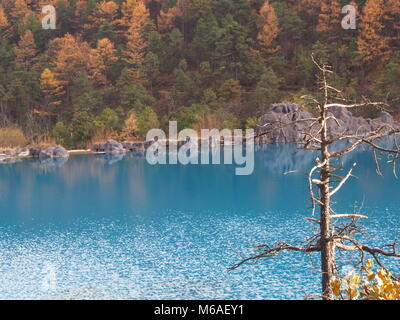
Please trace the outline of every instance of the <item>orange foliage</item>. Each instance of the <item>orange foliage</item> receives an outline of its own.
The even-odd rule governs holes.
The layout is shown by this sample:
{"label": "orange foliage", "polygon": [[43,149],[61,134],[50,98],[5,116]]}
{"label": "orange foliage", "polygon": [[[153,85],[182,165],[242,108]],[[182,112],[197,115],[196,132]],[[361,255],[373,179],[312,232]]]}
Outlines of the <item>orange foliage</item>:
{"label": "orange foliage", "polygon": [[397,0],[368,0],[365,6],[360,25],[361,29],[358,40],[358,46],[365,63],[377,62],[375,63],[386,62],[392,56],[395,50],[395,46],[391,45],[392,42],[400,30],[400,7]]}
{"label": "orange foliage", "polygon": [[59,46],[58,50],[56,52],[55,70],[58,80],[65,86],[71,83],[75,79],[79,76],[79,74],[86,71],[88,62],[88,53],[90,53],[90,49],[89,45],[85,42],[80,41],[74,38],[74,36],[70,34],[67,34],[62,38],[57,39],[56,45]]}
{"label": "orange foliage", "polygon": [[89,78],[94,81],[98,85],[107,85],[107,67],[113,62],[117,60],[115,53],[115,49],[113,43],[109,39],[105,38],[98,41],[96,49],[92,49],[89,56],[88,67]]}
{"label": "orange foliage", "polygon": [[268,0],[266,0],[263,6],[260,10],[259,17],[259,22],[260,30],[257,38],[262,46],[264,51],[267,53],[272,53],[277,51],[277,47],[273,45],[274,40],[279,36],[279,31],[278,20],[274,9],[271,5]]}
{"label": "orange foliage", "polygon": [[127,32],[127,40],[126,49],[124,52],[124,59],[130,66],[136,78],[140,78],[140,67],[144,60],[144,51],[147,45],[142,32],[143,29],[149,21],[149,12],[144,3],[143,0],[139,0],[133,1],[126,1],[133,5],[133,7],[129,7],[129,10],[125,8],[126,19],[130,18],[129,28]]}
{"label": "orange foliage", "polygon": [[37,53],[36,45],[35,42],[33,34],[30,30],[27,30],[19,42],[15,50],[16,57],[16,61],[18,65],[26,68],[29,69],[35,64],[35,60]]}
{"label": "orange foliage", "polygon": [[325,37],[329,40],[334,40],[338,37],[341,26],[341,8],[340,3],[336,0],[322,0],[321,3],[321,9],[319,14],[318,19],[317,31],[324,34]]}

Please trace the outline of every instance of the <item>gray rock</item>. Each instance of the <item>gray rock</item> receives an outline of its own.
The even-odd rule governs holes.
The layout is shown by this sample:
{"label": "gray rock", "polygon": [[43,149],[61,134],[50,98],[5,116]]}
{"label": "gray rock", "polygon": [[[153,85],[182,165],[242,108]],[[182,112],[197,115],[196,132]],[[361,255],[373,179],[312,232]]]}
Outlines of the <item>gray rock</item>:
{"label": "gray rock", "polygon": [[141,152],[145,152],[145,143],[143,142],[125,142],[121,144],[125,147],[123,148],[130,152],[141,153]]}
{"label": "gray rock", "polygon": [[10,149],[12,150],[8,150],[4,151],[4,153],[6,156],[13,157],[17,156],[17,152],[18,153],[16,149]]}
{"label": "gray rock", "polygon": [[57,146],[53,151],[53,158],[68,158],[69,156],[69,155],[68,151],[64,148],[60,146]]}
{"label": "gray rock", "polygon": [[124,153],[125,151],[125,150],[122,144],[113,140],[108,140],[108,141],[104,143],[101,147],[101,149],[103,149],[105,153]]}
{"label": "gray rock", "polygon": [[[315,134],[320,125],[306,120],[314,116],[308,112],[301,110],[301,106],[296,104],[287,104],[282,103],[271,105],[270,110],[264,115],[260,124],[256,129],[257,134],[266,133],[255,142],[262,143],[291,142],[299,142],[305,138],[305,132],[310,131]],[[328,127],[329,135],[333,137],[345,134],[362,134],[378,128],[383,124],[387,124],[395,128],[400,129],[400,124],[395,122],[392,116],[386,112],[382,112],[377,119],[367,119],[353,116],[351,112],[346,108],[331,108],[328,115],[333,115],[337,120],[337,122],[332,119],[328,121]],[[307,121],[294,122],[300,119]]]}
{"label": "gray rock", "polygon": [[19,148],[18,150],[17,148],[17,153],[18,157],[28,157],[30,156],[30,152],[29,148]]}
{"label": "gray rock", "polygon": [[41,150],[40,148],[33,147],[29,149],[29,155],[32,157],[39,157]]}
{"label": "gray rock", "polygon": [[40,151],[39,156],[41,158],[68,158],[69,156],[69,152],[62,147],[58,146],[56,147],[51,147],[44,149]]}

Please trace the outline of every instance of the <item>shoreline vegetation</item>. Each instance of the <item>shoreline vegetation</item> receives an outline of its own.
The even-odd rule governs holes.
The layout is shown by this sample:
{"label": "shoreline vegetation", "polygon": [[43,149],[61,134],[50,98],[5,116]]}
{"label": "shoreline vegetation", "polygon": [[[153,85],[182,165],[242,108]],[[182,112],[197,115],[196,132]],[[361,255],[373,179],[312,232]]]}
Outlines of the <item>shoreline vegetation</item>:
{"label": "shoreline vegetation", "polygon": [[[49,142],[38,144],[27,145],[27,140],[19,128],[12,128],[3,133],[0,128],[0,136],[3,136],[3,142],[4,144],[6,140],[16,144],[23,142],[25,146],[17,145],[16,147],[0,148],[0,163],[11,163],[17,159],[32,158],[67,158],[71,155],[94,154],[113,154],[131,152],[144,155],[147,149],[155,141],[128,141],[109,139],[94,143],[89,148],[83,149],[68,149],[58,144]],[[277,103],[270,106],[269,110],[254,127],[255,131],[254,144],[283,143],[290,143],[302,141],[304,137],[304,131],[309,125],[306,120],[299,125],[299,123],[294,123],[293,119],[301,120],[311,118],[312,114],[304,109],[304,107],[298,104]],[[330,125],[331,134],[336,135],[339,131],[343,134],[348,134],[361,133],[368,130],[375,129],[384,124],[400,129],[400,122],[397,121],[388,113],[382,110],[375,119],[367,119],[355,116],[347,110],[338,108],[330,110],[332,114],[336,119],[334,124],[333,119]],[[190,141],[189,140],[176,140],[178,148]],[[222,136],[218,138],[217,143],[223,145],[226,143],[224,137]],[[280,129],[274,128],[274,124],[279,123]],[[165,142],[167,147],[171,140],[167,138]],[[197,142],[202,145],[203,141],[200,137]],[[233,136],[231,143],[236,143]],[[7,139],[4,136],[11,133]]]}

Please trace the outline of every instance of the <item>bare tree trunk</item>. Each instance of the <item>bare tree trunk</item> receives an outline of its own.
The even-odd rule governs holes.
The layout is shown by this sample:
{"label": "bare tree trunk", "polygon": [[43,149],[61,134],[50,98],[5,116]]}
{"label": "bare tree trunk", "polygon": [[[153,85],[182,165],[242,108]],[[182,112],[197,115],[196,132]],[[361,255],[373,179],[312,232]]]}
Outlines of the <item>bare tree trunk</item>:
{"label": "bare tree trunk", "polygon": [[322,290],[324,299],[331,299],[333,294],[332,289],[332,283],[334,275],[334,246],[331,237],[330,205],[329,182],[329,159],[327,164],[322,167],[321,172],[321,180],[322,184],[320,188],[321,195],[320,216],[321,240],[321,259],[322,281]]}
{"label": "bare tree trunk", "polygon": [[[323,76],[318,79],[321,84],[320,90],[324,91],[324,101],[320,101],[313,97],[303,96],[302,98],[318,107],[320,112],[319,116],[306,119],[293,119],[292,124],[299,122],[311,123],[310,127],[304,132],[304,137],[301,143],[305,149],[316,150],[320,151],[320,157],[316,159],[316,164],[309,173],[309,191],[312,204],[312,217],[305,219],[319,224],[318,233],[309,238],[300,246],[294,246],[289,243],[280,241],[273,246],[262,244],[257,247],[257,254],[244,259],[229,269],[235,269],[249,261],[269,257],[274,257],[282,251],[293,251],[311,254],[319,251],[322,276],[321,282],[322,286],[322,292],[321,297],[326,300],[331,300],[335,298],[333,291],[333,279],[340,276],[337,269],[335,258],[335,250],[342,252],[356,252],[358,255],[355,267],[364,266],[366,254],[370,255],[385,271],[386,269],[377,255],[400,258],[396,241],[384,247],[389,249],[371,247],[362,243],[354,237],[354,233],[361,234],[358,220],[368,218],[356,211],[349,214],[338,214],[333,212],[331,199],[342,187],[352,175],[352,171],[356,164],[355,162],[346,175],[338,174],[334,171],[341,171],[343,168],[335,168],[330,159],[339,159],[343,156],[353,151],[362,145],[368,145],[375,150],[393,156],[389,162],[393,162],[393,171],[396,177],[396,161],[400,160],[400,146],[396,140],[396,135],[400,135],[400,128],[387,124],[379,124],[377,128],[365,133],[343,133],[338,135],[328,129],[328,120],[340,127],[340,123],[331,112],[331,108],[342,108],[347,109],[366,106],[374,106],[380,108],[387,105],[381,102],[372,102],[367,99],[359,103],[346,104],[346,100],[341,91],[329,85],[327,76],[333,73],[330,66],[317,63],[312,55],[312,60]],[[395,142],[395,148],[385,148],[375,143],[385,136],[394,136]],[[267,131],[258,133],[257,137],[279,130],[287,126],[279,119],[274,123],[272,123]],[[330,146],[336,142],[345,140],[351,145],[340,150],[330,150]],[[319,219],[314,218],[314,214],[317,204],[321,210]],[[336,222],[338,218],[351,220],[341,224]],[[316,185],[318,189],[318,197],[313,193]],[[318,179],[313,179],[313,176],[318,174]],[[376,166],[378,165],[375,155]]]}
{"label": "bare tree trunk", "polygon": [[332,299],[333,295],[332,287],[332,283],[334,276],[334,244],[331,238],[331,213],[330,176],[331,171],[330,168],[330,159],[328,135],[327,124],[327,110],[324,105],[321,109],[321,147],[322,165],[320,173],[320,179],[321,183],[319,188],[320,192],[320,208],[321,260],[322,282],[322,294],[324,299]]}

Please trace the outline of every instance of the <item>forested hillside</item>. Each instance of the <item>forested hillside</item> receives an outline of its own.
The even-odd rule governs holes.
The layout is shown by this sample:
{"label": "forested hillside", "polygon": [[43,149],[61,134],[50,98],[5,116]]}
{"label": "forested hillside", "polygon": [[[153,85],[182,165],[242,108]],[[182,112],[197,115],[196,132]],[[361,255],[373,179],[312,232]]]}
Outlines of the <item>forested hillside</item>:
{"label": "forested hillside", "polygon": [[[353,1],[323,0],[121,0],[106,1],[84,0],[0,0],[0,127],[19,126],[30,140],[47,136],[66,146],[81,147],[91,140],[112,137],[119,139],[141,139],[150,127],[165,127],[169,120],[177,120],[180,128],[227,128],[252,126],[271,103],[283,101],[295,102],[306,92],[316,93],[317,89],[314,68],[311,58],[312,53],[320,60],[329,61],[335,69],[335,85],[345,89],[344,94],[353,100],[367,94],[381,100],[389,100],[394,114],[400,107],[400,6],[398,0],[366,0]],[[358,9],[356,30],[344,30],[341,25],[343,5],[352,4]],[[42,7],[49,4],[56,8],[58,27],[54,30],[42,29]]]}

